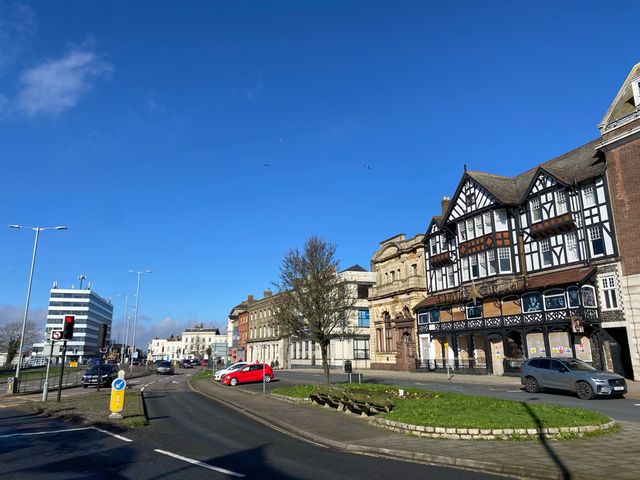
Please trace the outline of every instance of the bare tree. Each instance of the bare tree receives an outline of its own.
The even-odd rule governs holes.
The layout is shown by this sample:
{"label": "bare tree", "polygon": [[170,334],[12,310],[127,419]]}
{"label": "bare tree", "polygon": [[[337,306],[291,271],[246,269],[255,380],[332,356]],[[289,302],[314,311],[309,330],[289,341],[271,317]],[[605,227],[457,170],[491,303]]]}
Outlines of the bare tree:
{"label": "bare tree", "polygon": [[[22,329],[22,322],[13,322],[0,326],[0,349],[6,349],[7,353],[6,364],[11,364],[14,358],[17,354],[19,348]],[[24,343],[23,348],[32,344],[41,333],[40,329],[31,321],[26,321],[25,328]]]}
{"label": "bare tree", "polygon": [[273,322],[279,334],[292,340],[309,340],[320,345],[325,382],[330,384],[330,376],[328,360],[328,348],[331,338],[339,336],[345,337],[351,335],[348,319],[350,309],[354,306],[356,299],[351,288],[338,274],[338,262],[335,258],[336,246],[316,236],[311,236],[306,241],[302,253],[297,249],[290,250],[283,258],[280,269],[280,278],[276,285],[280,291],[274,298],[275,313]]}

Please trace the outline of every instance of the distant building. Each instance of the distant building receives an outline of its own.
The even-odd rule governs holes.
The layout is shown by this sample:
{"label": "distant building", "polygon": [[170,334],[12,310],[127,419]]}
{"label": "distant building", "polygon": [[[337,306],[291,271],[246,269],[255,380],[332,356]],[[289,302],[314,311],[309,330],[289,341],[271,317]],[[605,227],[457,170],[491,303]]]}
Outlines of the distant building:
{"label": "distant building", "polygon": [[147,351],[147,356],[149,361],[161,360],[178,361],[189,359],[199,359],[220,358],[226,362],[227,350],[227,334],[221,334],[218,328],[206,328],[200,323],[191,328],[185,329],[181,335],[176,336],[172,335],[166,339],[155,338],[148,344]]}
{"label": "distant building", "polygon": [[[45,338],[50,339],[52,330],[62,330],[64,317],[69,314],[75,316],[75,324],[73,338],[67,341],[67,348],[66,357],[70,360],[77,360],[81,362],[85,359],[97,356],[101,341],[106,346],[110,345],[113,308],[111,301],[104,298],[99,295],[89,287],[81,289],[59,289],[55,283],[50,292],[50,297],[45,330]],[[44,341],[33,345],[35,354],[41,356],[44,349]]]}

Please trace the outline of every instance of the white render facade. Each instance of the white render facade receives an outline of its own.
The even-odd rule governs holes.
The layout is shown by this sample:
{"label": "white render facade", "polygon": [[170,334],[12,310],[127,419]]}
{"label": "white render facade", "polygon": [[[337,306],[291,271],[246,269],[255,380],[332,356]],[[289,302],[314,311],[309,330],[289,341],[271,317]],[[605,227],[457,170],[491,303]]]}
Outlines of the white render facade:
{"label": "white render facade", "polygon": [[[69,289],[57,288],[54,283],[54,287],[50,291],[50,297],[46,323],[45,338],[50,340],[51,330],[62,330],[65,315],[73,315],[75,319],[73,338],[67,341],[67,349],[66,358],[70,360],[77,360],[81,362],[85,359],[97,356],[101,331],[104,325],[106,329],[105,339],[105,345],[110,345],[113,310],[113,306],[110,300],[103,298],[90,288],[78,289],[73,288]],[[44,342],[34,344],[34,352],[41,355],[44,348]]]}

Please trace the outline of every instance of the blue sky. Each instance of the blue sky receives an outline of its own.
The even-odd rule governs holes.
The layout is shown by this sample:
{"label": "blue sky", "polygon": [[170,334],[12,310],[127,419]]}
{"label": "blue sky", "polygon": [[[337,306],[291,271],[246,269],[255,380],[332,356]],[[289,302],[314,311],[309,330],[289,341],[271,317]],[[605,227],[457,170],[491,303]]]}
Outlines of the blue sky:
{"label": "blue sky", "polygon": [[[153,269],[153,273],[142,278],[140,339],[175,333],[197,321],[224,328],[228,311],[250,293],[260,297],[277,277],[281,256],[313,233],[336,243],[343,268],[358,263],[367,267],[380,241],[404,231],[410,237],[425,230],[443,195],[452,195],[466,163],[470,168],[511,176],[597,137],[597,125],[632,66],[640,60],[637,39],[638,3],[628,1],[596,2],[533,2],[225,1],[36,2],[0,0],[0,224],[67,225],[69,230],[41,234],[31,304],[34,320],[44,320],[51,281],[70,287],[82,273],[102,296],[114,298],[114,334],[119,336],[125,294],[135,292],[135,278],[128,269]],[[0,229],[0,323],[22,318],[34,232]]]}

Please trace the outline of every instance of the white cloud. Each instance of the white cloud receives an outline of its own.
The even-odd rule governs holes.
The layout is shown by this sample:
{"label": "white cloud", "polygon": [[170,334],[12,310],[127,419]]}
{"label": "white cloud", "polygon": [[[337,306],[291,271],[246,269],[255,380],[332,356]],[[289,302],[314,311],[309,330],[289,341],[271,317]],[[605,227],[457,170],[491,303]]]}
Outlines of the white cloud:
{"label": "white cloud", "polygon": [[[10,323],[17,322],[22,322],[24,317],[24,306],[4,305],[0,304],[0,326]],[[46,321],[47,309],[29,309],[28,319],[38,326],[41,326],[44,334],[44,329]]]}
{"label": "white cloud", "polygon": [[105,77],[112,71],[112,65],[92,51],[77,49],[70,52],[61,58],[47,61],[24,72],[20,79],[20,89],[15,99],[15,108],[21,113],[31,117],[43,114],[58,114],[76,105],[81,98],[91,90],[94,80]]}
{"label": "white cloud", "polygon": [[35,14],[29,6],[16,2],[7,2],[0,0],[0,76],[2,76],[16,61],[27,47],[36,30]]}

